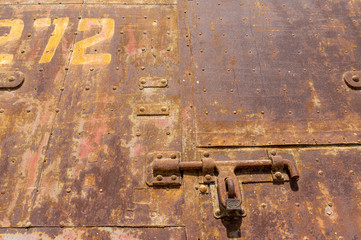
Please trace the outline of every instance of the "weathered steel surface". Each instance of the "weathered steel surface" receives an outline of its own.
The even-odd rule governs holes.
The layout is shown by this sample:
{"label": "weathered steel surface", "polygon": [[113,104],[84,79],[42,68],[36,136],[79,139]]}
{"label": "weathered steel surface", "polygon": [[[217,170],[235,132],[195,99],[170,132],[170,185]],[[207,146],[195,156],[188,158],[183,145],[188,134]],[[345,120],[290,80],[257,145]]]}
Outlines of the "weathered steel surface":
{"label": "weathered steel surface", "polygon": [[[24,73],[25,80],[21,87],[11,90],[0,90],[0,147],[0,187],[1,191],[0,206],[0,223],[2,227],[15,226],[24,226],[30,213],[35,199],[36,191],[52,127],[52,122],[56,114],[56,107],[61,95],[61,87],[65,78],[64,68],[69,60],[69,51],[75,38],[74,32],[76,28],[75,23],[80,12],[80,8],[76,5],[68,5],[67,7],[61,6],[8,6],[0,8],[1,15],[0,28],[2,38],[7,37],[0,47],[1,56],[4,61],[9,61],[10,64],[1,63],[1,71],[13,71],[17,69]],[[51,14],[69,17],[70,23],[52,60],[57,64],[43,64],[39,63],[48,39],[52,32],[51,28],[44,27],[36,28],[34,24],[36,16],[47,17]],[[13,28],[16,31],[10,34]],[[12,20],[7,23],[6,19]]]}
{"label": "weathered steel surface", "polygon": [[[215,220],[212,215],[212,207],[210,194],[200,194],[202,204],[200,205],[203,218],[206,223],[201,231],[203,239],[219,239],[231,236],[242,237],[246,239],[359,239],[361,232],[361,195],[360,176],[361,168],[359,162],[361,151],[360,147],[348,148],[326,148],[279,149],[281,154],[293,156],[298,164],[301,177],[297,185],[291,185],[287,183],[280,185],[269,183],[253,183],[243,184],[244,198],[247,216],[241,221],[228,222],[224,220],[222,225],[219,220]],[[266,156],[265,150],[245,149],[241,150],[226,150],[214,152],[222,155],[226,160],[240,154],[249,158],[262,155]]]}
{"label": "weathered steel surface", "polygon": [[[180,149],[180,129],[178,121],[179,94],[176,88],[176,72],[177,54],[175,50],[177,46],[176,10],[174,6],[122,6],[100,7],[90,4],[81,12],[82,22],[94,16],[113,19],[117,26],[109,39],[99,44],[87,48],[89,59],[76,58],[76,46],[73,47],[73,52],[64,86],[63,94],[58,106],[59,112],[55,121],[53,134],[50,141],[34,207],[30,219],[31,224],[43,226],[63,224],[67,226],[87,225],[96,226],[181,226],[183,222],[182,213],[182,188],[171,191],[164,189],[148,189],[145,180],[145,157],[151,151],[162,149]],[[139,116],[139,104],[171,105],[173,109],[165,116]],[[138,89],[139,79],[148,76],[169,78],[169,88],[161,89]],[[89,37],[104,29],[98,24],[86,31],[78,32],[76,42]],[[106,59],[104,54],[111,54],[111,62]],[[81,61],[90,61],[83,65]]]}
{"label": "weathered steel surface", "polygon": [[53,227],[46,227],[48,228],[35,229],[16,229],[12,228],[6,229],[0,229],[0,239],[5,240],[11,240],[15,239],[20,240],[39,239],[46,240],[64,240],[62,239],[71,240],[77,240],[81,239],[92,240],[100,240],[98,239],[106,240],[111,239],[138,240],[147,239],[156,240],[160,239],[179,240],[185,239],[184,228],[127,228],[105,227],[98,228],[94,227],[65,228]]}
{"label": "weathered steel surface", "polygon": [[[0,239],[224,239],[231,237],[250,239],[357,239],[361,237],[360,134],[360,93],[355,75],[361,70],[360,57],[359,18],[361,4],[356,1],[270,1],[248,0],[244,1],[130,0],[121,1],[113,0],[19,0],[0,2],[0,77],[19,71],[23,73],[25,81],[16,87],[0,89]],[[238,169],[226,188],[228,197],[240,199],[245,210],[243,217],[217,219],[216,212],[219,201],[215,184],[226,182],[233,169],[225,176],[214,171],[209,177],[195,170],[211,162],[201,161],[203,157],[214,159],[219,163],[234,163],[236,159],[248,165],[247,159],[267,159],[265,168]],[[279,172],[285,181],[275,181],[275,173],[270,174],[271,162],[269,154],[272,146],[281,156],[295,161],[301,177],[298,185],[288,182],[289,171]],[[148,174],[154,165],[164,174],[161,162],[157,161],[159,153],[164,158],[176,160],[179,173],[159,177]],[[238,178],[239,188],[234,187]]]}
{"label": "weathered steel surface", "polygon": [[213,1],[189,1],[191,23],[191,47],[193,55],[193,61],[197,135],[197,144],[203,146],[213,146],[303,144],[359,143],[361,139],[360,105],[356,104],[359,98],[360,92],[349,89],[341,78],[346,71],[359,70],[361,66],[359,60],[361,56],[359,32],[360,31],[358,14],[361,6],[358,1],[316,1],[312,0],[296,1]]}

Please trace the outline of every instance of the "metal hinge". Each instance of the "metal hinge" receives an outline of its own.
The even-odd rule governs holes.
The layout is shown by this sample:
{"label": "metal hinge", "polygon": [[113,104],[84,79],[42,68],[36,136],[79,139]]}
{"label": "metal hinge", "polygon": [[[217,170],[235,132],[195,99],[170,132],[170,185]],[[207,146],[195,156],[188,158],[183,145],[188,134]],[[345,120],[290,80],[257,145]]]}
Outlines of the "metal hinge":
{"label": "metal hinge", "polygon": [[0,90],[12,90],[17,88],[21,86],[21,85],[24,81],[24,75],[22,72],[18,71],[7,71],[5,72],[0,72]]}
{"label": "metal hinge", "polygon": [[[190,171],[200,171],[203,178],[203,184],[208,184],[213,194],[212,198],[218,204],[214,204],[214,215],[216,218],[233,217],[241,217],[246,215],[246,211],[243,202],[242,185],[235,174],[236,170],[248,169],[252,168],[269,169],[270,173],[274,181],[278,183],[288,180],[297,181],[300,177],[294,160],[285,159],[274,152],[266,159],[254,160],[242,160],[220,161],[215,160],[206,154],[201,159],[201,161],[190,161],[182,162],[180,156],[180,152],[160,152],[154,154],[152,163],[150,176],[148,176],[148,185],[153,186],[181,186],[181,174]],[[287,180],[284,174],[285,170],[287,170],[289,177]]]}

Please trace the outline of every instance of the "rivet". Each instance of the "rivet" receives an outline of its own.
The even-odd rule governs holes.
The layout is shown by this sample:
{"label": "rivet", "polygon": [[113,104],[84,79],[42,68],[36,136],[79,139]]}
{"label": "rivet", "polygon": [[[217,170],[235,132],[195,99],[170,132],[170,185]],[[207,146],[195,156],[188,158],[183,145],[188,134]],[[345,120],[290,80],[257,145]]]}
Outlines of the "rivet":
{"label": "rivet", "polygon": [[58,109],[56,109],[55,112],[57,113],[61,110]]}
{"label": "rivet", "polygon": [[279,179],[283,179],[283,174],[280,172],[276,172],[275,175],[276,178]]}
{"label": "rivet", "polygon": [[359,78],[357,75],[353,75],[355,76],[352,76],[352,80],[355,82],[359,82],[360,79]]}
{"label": "rivet", "polygon": [[266,112],[262,111],[261,110],[261,114],[264,114]]}
{"label": "rivet", "polygon": [[142,85],[143,84],[146,84],[146,80],[141,80]]}
{"label": "rivet", "polygon": [[142,133],[138,131],[137,133],[136,131],[136,136],[140,136],[141,134]]}
{"label": "rivet", "polygon": [[27,36],[30,37],[31,37],[31,36],[30,32]]}
{"label": "rivet", "polygon": [[291,115],[292,113],[292,111],[287,111],[289,112],[287,113]]}
{"label": "rivet", "polygon": [[206,176],[205,174],[205,179],[209,181],[210,180],[212,179],[212,176],[208,174]]}
{"label": "rivet", "polygon": [[140,107],[139,110],[140,112],[144,112],[145,111],[145,107]]}
{"label": "rivet", "polygon": [[63,221],[62,220],[59,224],[60,228],[63,228],[64,226],[65,225]]}
{"label": "rivet", "polygon": [[31,227],[31,223],[29,222],[28,221],[25,225],[26,228],[30,228]]}
{"label": "rivet", "polygon": [[103,192],[103,191],[102,187],[100,190],[99,188],[99,192]]}
{"label": "rivet", "polygon": [[15,80],[15,76],[10,76],[8,80],[10,82],[16,81]]}
{"label": "rivet", "polygon": [[142,65],[141,70],[144,70],[146,68],[143,66]]}
{"label": "rivet", "polygon": [[230,88],[230,92],[233,92],[235,90],[231,89]]}
{"label": "rivet", "polygon": [[171,159],[176,159],[177,158],[176,154],[172,154],[171,157]]}
{"label": "rivet", "polygon": [[165,112],[167,111],[167,107],[163,106],[162,108],[161,106],[161,111],[164,112]]}
{"label": "rivet", "polygon": [[166,135],[170,135],[170,132],[166,132]]}
{"label": "rivet", "polygon": [[67,67],[65,67],[65,70],[68,71],[70,69]]}
{"label": "rivet", "polygon": [[157,181],[162,181],[163,180],[163,176],[159,175],[157,175],[156,178]]}
{"label": "rivet", "polygon": [[157,154],[157,158],[160,159],[163,157],[160,153],[158,156]]}
{"label": "rivet", "polygon": [[166,84],[167,82],[167,80],[166,79],[162,79],[161,82],[162,84]]}
{"label": "rivet", "polygon": [[74,32],[74,35],[77,35],[77,32]]}
{"label": "rivet", "polygon": [[93,71],[94,71],[94,68],[92,67],[88,70]]}
{"label": "rivet", "polygon": [[271,155],[275,156],[277,153],[275,149],[271,150]]}
{"label": "rivet", "polygon": [[297,208],[298,207],[301,205],[298,203],[295,204]]}
{"label": "rivet", "polygon": [[85,88],[86,91],[90,90],[90,87],[88,86],[86,87]]}
{"label": "rivet", "polygon": [[348,172],[352,175],[354,175],[354,171],[352,170],[351,170]]}
{"label": "rivet", "polygon": [[332,207],[334,205],[330,202],[329,201],[328,206]]}
{"label": "rivet", "polygon": [[117,87],[114,87],[111,89],[116,90],[117,90]]}
{"label": "rivet", "polygon": [[23,49],[22,48],[21,53],[25,53],[25,50]]}
{"label": "rivet", "polygon": [[39,69],[40,73],[41,72],[45,70],[42,68]]}
{"label": "rivet", "polygon": [[70,187],[69,189],[68,187],[66,190],[67,193],[70,193],[71,191]]}
{"label": "rivet", "polygon": [[237,111],[233,111],[233,114],[237,114]]}
{"label": "rivet", "polygon": [[266,204],[264,203],[262,203],[261,206],[262,208],[266,208]]}
{"label": "rivet", "polygon": [[201,193],[206,193],[208,189],[208,186],[204,185],[201,185],[199,188],[199,189]]}
{"label": "rivet", "polygon": [[4,195],[5,194],[5,190],[1,190],[1,194]]}
{"label": "rivet", "polygon": [[321,170],[319,170],[318,173],[319,175],[323,175],[323,171]]}
{"label": "rivet", "polygon": [[177,176],[176,175],[172,175],[171,178],[171,180],[175,181],[177,178]]}
{"label": "rivet", "polygon": [[209,152],[208,154],[207,152],[202,155],[205,157],[209,157]]}

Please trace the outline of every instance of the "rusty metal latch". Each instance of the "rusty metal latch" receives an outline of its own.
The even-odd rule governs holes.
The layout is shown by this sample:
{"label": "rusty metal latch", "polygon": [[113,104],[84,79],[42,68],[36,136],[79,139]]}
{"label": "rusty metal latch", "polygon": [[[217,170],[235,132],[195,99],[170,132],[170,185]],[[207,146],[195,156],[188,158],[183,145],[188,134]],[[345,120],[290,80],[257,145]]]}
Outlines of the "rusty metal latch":
{"label": "rusty metal latch", "polygon": [[294,160],[285,159],[277,155],[273,155],[269,156],[269,159],[255,160],[243,160],[221,161],[217,161],[209,157],[204,157],[199,161],[195,161],[181,162],[179,155],[174,154],[165,158],[159,154],[154,158],[152,167],[153,175],[153,186],[161,186],[180,185],[181,172],[194,171],[201,171],[204,177],[203,184],[212,184],[216,186],[219,205],[218,213],[214,216],[220,218],[234,216],[244,216],[246,215],[242,200],[242,193],[240,184],[235,174],[235,170],[251,168],[270,168],[274,181],[276,182],[284,180],[282,172],[285,168],[288,171],[290,179],[296,182],[299,178],[299,174]]}

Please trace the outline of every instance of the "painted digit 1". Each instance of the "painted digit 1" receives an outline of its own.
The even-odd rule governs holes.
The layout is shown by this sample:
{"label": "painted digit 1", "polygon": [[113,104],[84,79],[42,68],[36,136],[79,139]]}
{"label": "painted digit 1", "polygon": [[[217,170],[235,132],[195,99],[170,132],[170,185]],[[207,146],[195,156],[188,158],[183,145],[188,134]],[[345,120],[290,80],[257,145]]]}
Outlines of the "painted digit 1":
{"label": "painted digit 1", "polygon": [[[3,45],[9,42],[11,42],[20,39],[21,36],[23,31],[24,26],[24,22],[20,19],[8,20],[10,19],[2,19],[4,20],[0,20],[0,27],[9,27],[11,28],[9,34],[0,37],[0,45]],[[0,54],[0,64],[12,64],[13,58],[13,54]]]}
{"label": "painted digit 1", "polygon": [[114,19],[106,18],[99,19],[95,18],[85,18],[80,20],[78,27],[78,31],[86,31],[90,30],[92,26],[102,26],[102,29],[100,33],[75,43],[74,48],[73,54],[71,60],[71,64],[74,65],[87,64],[91,64],[106,65],[110,63],[111,59],[111,54],[107,53],[91,54],[85,54],[87,48],[104,41],[113,37],[114,33]]}
{"label": "painted digit 1", "polygon": [[[51,35],[45,48],[42,56],[39,62],[40,63],[47,63],[51,61],[58,46],[64,34],[69,22],[69,18],[65,17],[67,18],[60,18],[54,19],[53,23],[55,26],[54,30]],[[37,19],[34,23],[34,27],[38,28],[45,27],[49,27],[51,23],[51,19],[49,18],[39,18],[41,19]]]}

